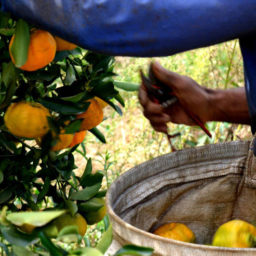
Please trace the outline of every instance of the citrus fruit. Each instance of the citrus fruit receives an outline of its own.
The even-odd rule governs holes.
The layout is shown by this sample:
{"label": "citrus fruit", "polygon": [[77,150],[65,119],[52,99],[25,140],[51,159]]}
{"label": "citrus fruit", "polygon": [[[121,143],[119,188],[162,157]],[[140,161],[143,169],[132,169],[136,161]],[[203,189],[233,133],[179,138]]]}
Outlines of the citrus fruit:
{"label": "citrus fruit", "polygon": [[93,224],[97,223],[103,219],[106,214],[106,209],[105,200],[102,198],[94,198],[94,201],[98,203],[103,204],[103,206],[99,209],[97,211],[87,212],[86,211],[85,216],[84,214],[86,220],[89,225],[93,225]]}
{"label": "citrus fruit", "polygon": [[102,98],[96,97],[95,98],[95,99],[99,104],[102,109],[106,107],[108,104],[108,103],[101,99]]}
{"label": "citrus fruit", "polygon": [[248,248],[253,247],[255,246],[256,238],[256,227],[245,221],[241,220],[231,220],[221,225],[217,230],[214,235],[212,243],[213,246],[229,247],[240,248]]}
{"label": "citrus fruit", "polygon": [[178,240],[180,241],[193,243],[195,240],[195,236],[191,229],[190,229],[185,225],[181,223],[168,223],[166,224],[165,224],[156,229],[153,233],[160,236],[171,239]]}
{"label": "citrus fruit", "polygon": [[76,45],[65,40],[57,36],[55,36],[55,39],[57,47],[57,51],[72,50],[78,47],[76,46],[78,45]]}
{"label": "citrus fruit", "polygon": [[36,226],[26,223],[24,224],[23,225],[18,228],[25,233],[31,234],[36,227]]}
{"label": "citrus fruit", "polygon": [[54,136],[57,140],[56,144],[50,149],[53,151],[58,151],[63,149],[68,148],[72,141],[74,136],[75,135],[71,134],[60,133],[58,136]]}
{"label": "citrus fruit", "polygon": [[[53,36],[48,32],[43,30],[33,30],[30,35],[30,41],[28,51],[28,55],[26,63],[22,66],[19,68],[26,71],[34,71],[42,68],[46,66],[54,59],[56,52],[56,43]],[[14,34],[10,41],[9,47],[9,51],[12,62],[15,64],[15,61],[12,55],[11,49],[15,36]]]}
{"label": "citrus fruit", "polygon": [[57,228],[59,233],[64,227],[74,225],[72,226],[77,226],[78,230],[78,233],[82,236],[84,236],[86,232],[87,228],[87,223],[83,216],[81,214],[77,213],[77,214],[73,216],[69,214],[66,214],[62,215],[53,222],[53,223]]}
{"label": "citrus fruit", "polygon": [[19,137],[34,138],[41,137],[47,133],[49,128],[47,117],[50,116],[49,110],[39,103],[33,102],[28,102],[22,101],[17,103],[13,103],[8,107],[4,117],[4,121],[6,126],[10,132],[14,135]]}
{"label": "citrus fruit", "polygon": [[86,131],[79,131],[81,132],[76,132],[74,135],[73,139],[70,145],[69,146],[69,147],[73,147],[78,144],[82,143],[85,137],[86,133]]}
{"label": "citrus fruit", "polygon": [[91,99],[90,101],[89,99],[90,104],[88,108],[85,112],[78,115],[77,114],[77,119],[82,119],[82,122],[80,127],[80,131],[85,130],[89,130],[95,127],[100,123],[102,122],[103,118],[103,113],[102,109],[99,104],[95,99]]}

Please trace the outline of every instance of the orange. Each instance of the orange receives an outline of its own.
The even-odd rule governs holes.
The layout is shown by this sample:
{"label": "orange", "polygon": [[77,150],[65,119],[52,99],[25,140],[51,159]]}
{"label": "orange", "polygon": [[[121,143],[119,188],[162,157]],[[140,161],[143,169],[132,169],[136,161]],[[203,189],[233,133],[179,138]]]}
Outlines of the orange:
{"label": "orange", "polygon": [[85,137],[86,133],[86,131],[82,131],[75,133],[72,141],[70,145],[69,146],[69,147],[73,147],[78,144],[82,143]]}
{"label": "orange", "polygon": [[154,234],[167,238],[181,241],[193,243],[195,240],[195,236],[193,232],[185,225],[181,223],[168,223],[161,226],[157,229],[154,232]]}
{"label": "orange", "polygon": [[[28,55],[26,63],[22,66],[19,68],[26,71],[34,71],[42,68],[46,66],[54,59],[56,52],[56,43],[53,36],[48,32],[43,30],[33,30],[30,35],[30,41],[28,51]],[[12,62],[15,64],[15,61],[12,55],[11,50],[11,49],[14,39],[15,36],[13,35],[10,42],[9,47],[9,51]]]}
{"label": "orange", "polygon": [[85,130],[89,130],[95,127],[102,122],[103,118],[103,111],[99,104],[95,99],[91,99],[90,101],[89,99],[90,104],[88,108],[84,113],[77,115],[77,119],[83,119],[83,120],[80,127],[80,131]]}
{"label": "orange", "polygon": [[36,138],[44,136],[48,132],[49,128],[47,117],[50,116],[49,110],[39,103],[33,102],[28,102],[22,101],[17,103],[13,103],[8,107],[4,117],[4,121],[6,126],[11,133],[16,136],[21,137],[32,138]]}
{"label": "orange", "polygon": [[72,50],[78,47],[76,46],[78,45],[76,45],[65,40],[57,36],[55,36],[55,39],[57,47],[57,51]]}
{"label": "orange", "polygon": [[219,227],[214,235],[212,245],[215,246],[227,247],[240,248],[247,248],[254,247],[256,244],[256,227],[249,223],[245,221],[241,220],[232,220],[223,224]]}
{"label": "orange", "polygon": [[84,236],[86,232],[87,228],[87,223],[83,216],[81,214],[77,213],[77,214],[73,216],[69,214],[66,214],[62,215],[53,222],[53,226],[54,224],[57,228],[59,233],[64,227],[68,226],[72,226],[71,225],[77,226],[78,230],[78,233],[82,236]]}
{"label": "orange", "polygon": [[86,220],[89,225],[93,225],[93,224],[97,223],[103,219],[106,214],[106,207],[105,200],[102,198],[93,198],[93,201],[97,203],[103,204],[103,206],[99,209],[97,211],[87,212],[84,213],[85,217]]}
{"label": "orange", "polygon": [[68,148],[72,141],[74,136],[73,134],[68,134],[60,133],[57,138],[57,143],[50,149],[53,151],[58,151],[63,149]]}
{"label": "orange", "polygon": [[98,102],[102,109],[106,107],[108,104],[108,103],[101,99],[102,98],[96,97],[95,96],[95,100]]}

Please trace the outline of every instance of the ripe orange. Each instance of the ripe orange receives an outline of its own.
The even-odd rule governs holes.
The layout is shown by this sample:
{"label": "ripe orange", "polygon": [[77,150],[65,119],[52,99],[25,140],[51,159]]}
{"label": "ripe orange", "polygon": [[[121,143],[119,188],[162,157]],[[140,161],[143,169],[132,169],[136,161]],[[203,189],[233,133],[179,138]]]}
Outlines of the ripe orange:
{"label": "ripe orange", "polygon": [[4,119],[5,124],[8,129],[13,135],[21,137],[32,138],[36,138],[44,136],[48,132],[49,128],[47,117],[50,116],[49,110],[42,105],[38,103],[34,102],[28,102],[22,101],[17,103],[12,103],[8,108],[5,114]]}
{"label": "ripe orange", "polygon": [[[54,59],[56,52],[56,43],[53,36],[48,32],[43,30],[33,30],[30,35],[30,41],[28,51],[28,55],[26,63],[22,66],[19,68],[26,71],[34,71],[42,68],[46,66]],[[15,60],[14,59],[11,52],[11,48],[14,40],[15,35],[11,39],[9,46],[9,51],[12,62],[15,64]]]}
{"label": "ripe orange", "polygon": [[73,134],[68,134],[60,133],[57,137],[57,143],[50,149],[53,151],[59,151],[63,149],[68,148],[72,141],[74,136]]}
{"label": "ripe orange", "polygon": [[73,147],[78,144],[82,143],[85,137],[86,133],[86,131],[79,131],[81,132],[76,132],[74,135],[73,139],[70,145],[69,146],[69,147]]}
{"label": "ripe orange", "polygon": [[67,213],[67,214],[62,215],[53,222],[53,226],[54,224],[57,228],[59,233],[64,227],[68,226],[72,226],[71,225],[77,226],[78,230],[78,233],[82,236],[84,236],[86,232],[87,228],[87,223],[83,216],[82,215],[78,213],[74,216],[71,215]]}
{"label": "ripe orange", "polygon": [[245,221],[236,219],[227,222],[221,225],[217,230],[214,235],[212,243],[213,246],[229,247],[238,248],[246,248],[255,247],[256,237],[256,227],[253,225]]}
{"label": "ripe orange", "polygon": [[90,212],[86,212],[85,211],[84,216],[86,220],[89,225],[93,225],[93,224],[97,223],[103,219],[106,214],[106,207],[105,200],[102,198],[94,198],[93,201],[97,203],[103,204],[103,206],[99,209],[96,211]]}
{"label": "ripe orange", "polygon": [[57,36],[55,36],[55,40],[57,45],[57,51],[72,50],[78,47],[76,46],[78,45],[76,45],[65,40]]}
{"label": "ripe orange", "polygon": [[88,108],[84,113],[77,115],[77,119],[83,119],[83,120],[80,127],[80,131],[85,130],[89,130],[95,127],[102,122],[103,118],[103,111],[99,104],[95,99],[91,99],[90,101],[89,99],[90,104]]}
{"label": "ripe orange", "polygon": [[154,232],[154,234],[167,238],[168,238],[185,242],[191,242],[191,243],[195,241],[195,236],[193,232],[185,225],[181,223],[168,223],[161,226],[157,229]]}
{"label": "ripe orange", "polygon": [[106,107],[108,104],[108,103],[101,99],[102,98],[96,97],[95,96],[95,100],[98,102],[102,109]]}

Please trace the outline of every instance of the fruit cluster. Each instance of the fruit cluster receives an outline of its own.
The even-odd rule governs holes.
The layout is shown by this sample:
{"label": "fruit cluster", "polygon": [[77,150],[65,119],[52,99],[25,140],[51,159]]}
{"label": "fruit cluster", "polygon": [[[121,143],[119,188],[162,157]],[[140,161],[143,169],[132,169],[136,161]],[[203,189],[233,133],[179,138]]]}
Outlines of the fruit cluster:
{"label": "fruit cluster", "polygon": [[[256,246],[256,228],[254,225],[242,220],[236,219],[227,222],[221,225],[214,234],[212,242],[212,246],[226,247],[241,248],[250,248]],[[181,241],[185,242],[194,243],[196,239],[193,231],[184,224],[180,223],[168,223],[161,226],[153,232],[155,234],[167,238]]]}

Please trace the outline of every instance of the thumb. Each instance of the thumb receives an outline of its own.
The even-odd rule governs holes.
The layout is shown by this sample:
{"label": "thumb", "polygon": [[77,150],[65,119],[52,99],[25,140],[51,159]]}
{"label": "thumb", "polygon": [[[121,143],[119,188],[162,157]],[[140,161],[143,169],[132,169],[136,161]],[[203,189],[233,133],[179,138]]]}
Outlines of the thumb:
{"label": "thumb", "polygon": [[153,73],[157,80],[162,83],[169,87],[175,91],[179,85],[178,81],[180,81],[181,77],[180,75],[174,72],[167,70],[161,66],[158,62],[154,62],[152,63],[151,64],[151,68]]}

